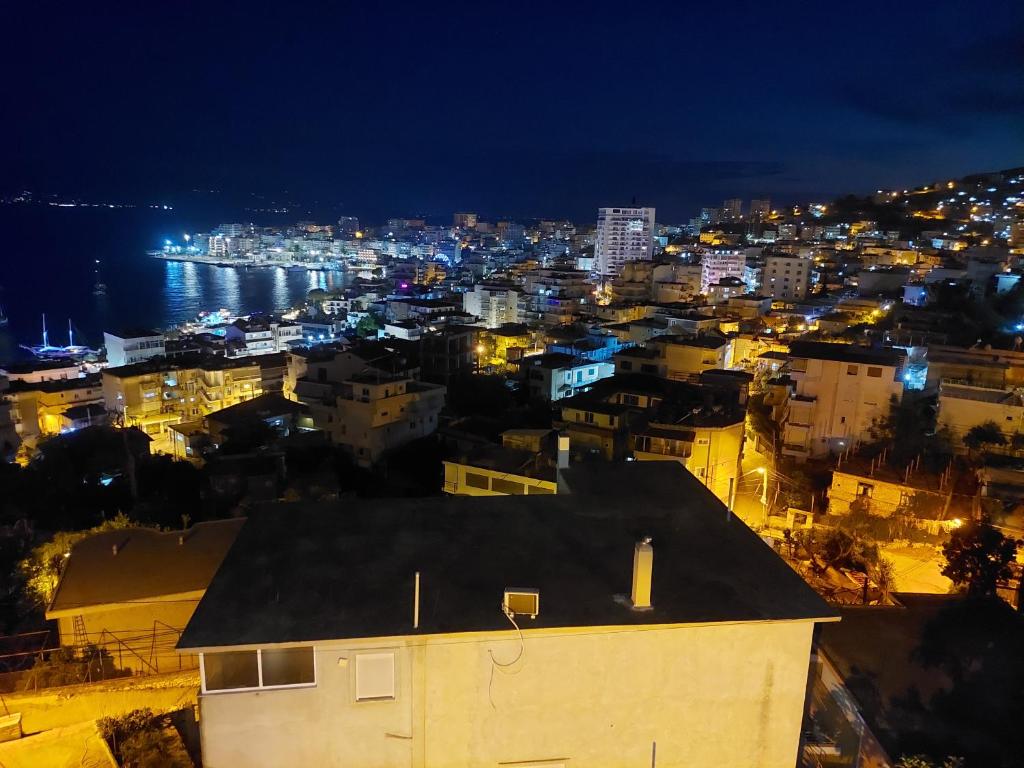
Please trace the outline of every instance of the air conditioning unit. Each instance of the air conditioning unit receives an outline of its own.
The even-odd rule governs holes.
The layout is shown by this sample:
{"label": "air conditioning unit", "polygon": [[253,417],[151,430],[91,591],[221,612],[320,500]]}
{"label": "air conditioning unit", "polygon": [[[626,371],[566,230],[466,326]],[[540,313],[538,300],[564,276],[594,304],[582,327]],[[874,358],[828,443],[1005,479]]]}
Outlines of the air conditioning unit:
{"label": "air conditioning unit", "polygon": [[539,590],[528,588],[507,588],[504,593],[503,608],[509,616],[528,616],[534,620],[539,612]]}

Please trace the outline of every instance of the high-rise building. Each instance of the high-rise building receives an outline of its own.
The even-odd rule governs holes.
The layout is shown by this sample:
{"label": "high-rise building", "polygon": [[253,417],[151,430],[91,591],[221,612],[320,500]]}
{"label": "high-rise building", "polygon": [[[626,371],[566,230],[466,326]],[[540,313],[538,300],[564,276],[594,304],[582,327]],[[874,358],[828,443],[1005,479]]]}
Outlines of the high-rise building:
{"label": "high-rise building", "polygon": [[762,295],[785,300],[801,300],[807,297],[809,287],[811,260],[803,257],[791,254],[773,254],[766,258],[762,281],[761,291]]}
{"label": "high-rise building", "polygon": [[629,261],[648,260],[652,259],[652,233],[655,217],[655,209],[651,207],[610,208],[599,208],[595,244],[595,272],[603,277],[615,277],[621,270],[623,265]]}
{"label": "high-rise building", "polygon": [[745,253],[740,249],[713,249],[703,254],[701,261],[702,270],[701,283],[701,292],[707,294],[710,286],[719,283],[721,279],[734,277],[742,279],[744,275],[745,263]]}
{"label": "high-rise building", "polygon": [[750,216],[751,220],[760,222],[766,219],[770,214],[770,200],[766,199],[752,199],[750,206]]}
{"label": "high-rise building", "polygon": [[477,225],[478,221],[478,217],[476,213],[468,212],[462,212],[453,214],[453,223],[454,227],[462,229],[474,229]]}
{"label": "high-rise building", "polygon": [[723,220],[732,221],[737,221],[742,219],[742,199],[736,198],[725,200],[721,211]]}
{"label": "high-rise building", "polygon": [[337,227],[337,235],[340,237],[354,237],[359,230],[359,218],[352,216],[342,216],[338,218]]}

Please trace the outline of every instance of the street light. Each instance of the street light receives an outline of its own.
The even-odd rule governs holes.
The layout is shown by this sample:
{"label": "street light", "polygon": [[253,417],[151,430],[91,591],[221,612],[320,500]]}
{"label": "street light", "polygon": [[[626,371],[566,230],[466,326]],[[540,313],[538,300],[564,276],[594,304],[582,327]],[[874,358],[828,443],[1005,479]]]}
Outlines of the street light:
{"label": "street light", "polygon": [[730,481],[729,498],[727,509],[730,519],[734,507],[738,481],[750,474],[760,474],[762,478],[761,499],[762,509],[766,509],[767,499],[766,490],[767,478],[767,471],[765,467],[758,467],[739,475],[734,481]]}

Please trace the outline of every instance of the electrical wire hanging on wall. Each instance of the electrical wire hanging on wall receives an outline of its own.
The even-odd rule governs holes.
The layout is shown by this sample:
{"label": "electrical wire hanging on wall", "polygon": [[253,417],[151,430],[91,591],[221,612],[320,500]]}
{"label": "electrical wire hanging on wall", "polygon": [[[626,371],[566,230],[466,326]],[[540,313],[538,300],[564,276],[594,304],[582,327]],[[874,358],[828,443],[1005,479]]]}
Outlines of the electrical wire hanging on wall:
{"label": "electrical wire hanging on wall", "polygon": [[521,629],[514,619],[514,614],[503,605],[501,611],[509,620],[517,631],[520,642],[520,647],[519,652],[514,659],[508,662],[499,662],[494,657],[493,651],[488,649],[491,665],[488,686],[488,696],[492,709],[496,709],[492,694],[492,689],[495,669],[501,670],[503,674],[512,675],[520,674],[521,669],[512,672],[504,670],[517,664],[525,656],[525,641]]}

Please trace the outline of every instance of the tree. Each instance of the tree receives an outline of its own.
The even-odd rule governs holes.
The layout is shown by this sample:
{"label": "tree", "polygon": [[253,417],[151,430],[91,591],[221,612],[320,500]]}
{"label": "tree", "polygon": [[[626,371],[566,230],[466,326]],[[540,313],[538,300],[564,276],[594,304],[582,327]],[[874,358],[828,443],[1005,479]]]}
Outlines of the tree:
{"label": "tree", "polygon": [[69,532],[63,531],[55,533],[51,540],[38,545],[29,554],[17,567],[25,580],[25,599],[30,603],[41,608],[46,606],[51,599],[66,559],[75,543],[93,534],[113,530],[120,530],[141,526],[123,514],[118,515],[88,530]]}
{"label": "tree", "polygon": [[981,450],[984,446],[997,445],[1001,446],[1006,444],[1006,439],[999,427],[994,421],[987,421],[970,428],[963,439],[964,444],[973,451]]}
{"label": "tree", "polygon": [[377,337],[377,331],[382,329],[383,325],[375,315],[368,314],[359,319],[356,325],[356,332],[359,337],[364,338],[370,336]]}
{"label": "tree", "polygon": [[986,519],[970,522],[953,532],[948,542],[943,545],[943,555],[947,559],[941,573],[952,580],[957,587],[964,589],[972,596],[990,596],[996,593],[997,583],[1008,578],[1011,574],[1010,564],[1015,558],[1019,542],[1006,537]]}

